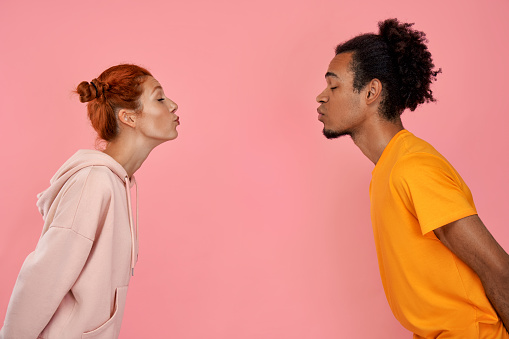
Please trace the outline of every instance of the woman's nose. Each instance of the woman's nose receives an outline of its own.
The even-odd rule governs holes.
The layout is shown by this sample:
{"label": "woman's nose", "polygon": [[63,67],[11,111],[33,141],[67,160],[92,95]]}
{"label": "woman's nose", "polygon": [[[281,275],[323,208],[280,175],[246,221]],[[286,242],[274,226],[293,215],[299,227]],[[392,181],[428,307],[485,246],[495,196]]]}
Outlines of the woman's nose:
{"label": "woman's nose", "polygon": [[178,105],[174,102],[171,100],[169,100],[169,108],[172,113],[175,113],[173,112],[177,111],[178,107]]}

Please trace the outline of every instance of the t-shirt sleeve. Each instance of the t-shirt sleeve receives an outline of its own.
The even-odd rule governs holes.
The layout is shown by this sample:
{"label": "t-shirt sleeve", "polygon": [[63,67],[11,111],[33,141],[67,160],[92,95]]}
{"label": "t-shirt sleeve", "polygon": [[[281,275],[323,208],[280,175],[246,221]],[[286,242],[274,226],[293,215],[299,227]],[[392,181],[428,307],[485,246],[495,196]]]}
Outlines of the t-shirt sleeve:
{"label": "t-shirt sleeve", "polygon": [[391,174],[391,185],[411,213],[418,219],[423,235],[449,223],[471,215],[477,214],[470,191],[459,175],[446,160],[434,155],[426,153],[416,153],[404,157],[397,162]]}

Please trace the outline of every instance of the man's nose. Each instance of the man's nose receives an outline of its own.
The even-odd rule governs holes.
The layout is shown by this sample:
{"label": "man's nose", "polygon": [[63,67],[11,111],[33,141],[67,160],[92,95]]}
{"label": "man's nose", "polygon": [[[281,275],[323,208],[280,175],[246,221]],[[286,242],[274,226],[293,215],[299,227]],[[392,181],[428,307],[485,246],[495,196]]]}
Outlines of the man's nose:
{"label": "man's nose", "polygon": [[316,101],[319,103],[323,103],[327,102],[328,98],[325,96],[323,92],[322,92],[316,97]]}

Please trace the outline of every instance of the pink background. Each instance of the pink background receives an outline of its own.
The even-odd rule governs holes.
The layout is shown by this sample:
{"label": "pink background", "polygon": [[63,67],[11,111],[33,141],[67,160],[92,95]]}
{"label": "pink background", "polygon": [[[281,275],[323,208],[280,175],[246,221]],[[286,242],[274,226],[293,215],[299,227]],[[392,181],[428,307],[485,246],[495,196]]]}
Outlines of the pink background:
{"label": "pink background", "polygon": [[426,32],[436,65],[444,69],[433,89],[439,101],[404,114],[404,126],[439,149],[464,177],[473,192],[481,218],[506,250],[509,246],[509,231],[504,213],[509,206],[507,173],[509,48],[509,1],[425,1],[420,7],[408,0],[362,1],[219,0],[213,1],[32,1],[2,0],[0,7],[0,141],[2,152],[0,205],[2,220],[0,231],[0,322],[4,319],[8,300],[23,260],[35,246],[43,224],[35,206],[36,194],[46,188],[55,170],[79,148],[94,148],[94,133],[86,118],[85,108],[71,92],[81,80],[90,80],[111,65],[129,61],[148,67],[165,88],[166,94],[180,105],[180,138],[157,147],[137,174],[140,205],[140,258],[130,287],[121,338],[297,338],[410,338],[410,334],[395,321],[387,304],[380,281],[370,222],[368,188],[373,166],[347,138],[330,142],[321,135],[322,124],[317,121],[315,96],[325,87],[324,75],[336,44],[362,32],[376,31],[378,21],[390,17],[416,23],[415,27]]}

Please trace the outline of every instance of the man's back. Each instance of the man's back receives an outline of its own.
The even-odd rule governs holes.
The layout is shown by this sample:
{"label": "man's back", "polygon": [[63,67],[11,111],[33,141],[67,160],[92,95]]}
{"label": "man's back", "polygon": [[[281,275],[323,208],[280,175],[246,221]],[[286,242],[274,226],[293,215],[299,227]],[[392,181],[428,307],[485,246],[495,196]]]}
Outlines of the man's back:
{"label": "man's back", "polygon": [[370,188],[372,222],[381,276],[388,301],[395,316],[406,328],[415,333],[415,337],[496,338],[509,338],[501,322],[486,296],[479,277],[435,237],[434,230],[458,219],[477,214],[470,190],[456,171],[432,146],[403,129],[387,145],[375,167]]}

